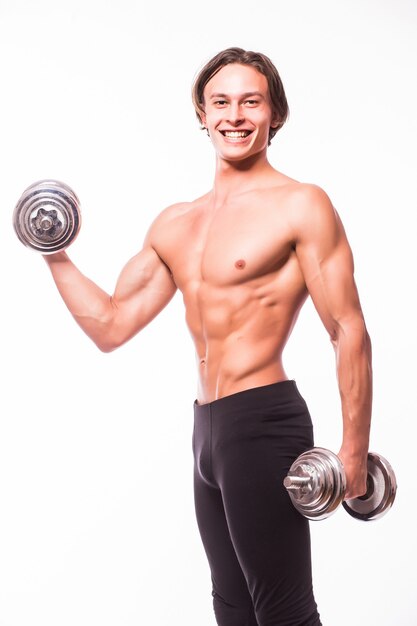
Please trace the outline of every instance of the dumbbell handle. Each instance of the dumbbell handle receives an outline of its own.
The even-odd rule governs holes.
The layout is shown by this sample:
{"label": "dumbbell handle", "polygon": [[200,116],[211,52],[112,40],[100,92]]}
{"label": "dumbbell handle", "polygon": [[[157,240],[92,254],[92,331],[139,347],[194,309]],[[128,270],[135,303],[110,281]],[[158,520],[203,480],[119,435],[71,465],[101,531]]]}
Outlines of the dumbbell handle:
{"label": "dumbbell handle", "polygon": [[312,476],[304,476],[288,475],[284,480],[284,485],[287,490],[295,490],[293,491],[299,490],[310,485],[312,481]]}

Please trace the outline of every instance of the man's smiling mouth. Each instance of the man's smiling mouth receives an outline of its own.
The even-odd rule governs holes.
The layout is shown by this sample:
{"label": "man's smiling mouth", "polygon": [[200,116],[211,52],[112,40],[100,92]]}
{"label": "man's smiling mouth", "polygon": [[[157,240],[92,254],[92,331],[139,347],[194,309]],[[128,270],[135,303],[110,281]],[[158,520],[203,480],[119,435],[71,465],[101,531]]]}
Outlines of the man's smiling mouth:
{"label": "man's smiling mouth", "polygon": [[225,130],[221,130],[221,135],[222,133],[225,137],[234,139],[237,138],[245,138],[249,135],[250,135],[252,131],[246,130],[237,130],[231,131]]}

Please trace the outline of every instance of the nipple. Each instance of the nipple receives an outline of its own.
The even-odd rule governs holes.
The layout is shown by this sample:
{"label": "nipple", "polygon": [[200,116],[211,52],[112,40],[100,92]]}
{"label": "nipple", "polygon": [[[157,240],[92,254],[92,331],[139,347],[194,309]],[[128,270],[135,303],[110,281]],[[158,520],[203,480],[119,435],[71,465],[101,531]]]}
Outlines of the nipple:
{"label": "nipple", "polygon": [[241,259],[240,259],[235,262],[235,267],[238,269],[244,269],[246,265],[246,264],[245,260]]}

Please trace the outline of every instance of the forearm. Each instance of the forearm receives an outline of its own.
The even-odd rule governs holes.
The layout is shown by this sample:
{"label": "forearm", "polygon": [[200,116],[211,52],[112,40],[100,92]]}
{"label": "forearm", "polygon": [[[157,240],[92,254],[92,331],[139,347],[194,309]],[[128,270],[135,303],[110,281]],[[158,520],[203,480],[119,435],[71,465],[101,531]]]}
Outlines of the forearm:
{"label": "forearm", "polygon": [[108,350],[108,336],[114,314],[114,308],[110,296],[92,281],[82,274],[69,258],[65,252],[60,252],[56,254],[44,256],[56,285],[67,307],[81,328],[94,342],[101,350]]}
{"label": "forearm", "polygon": [[362,457],[368,452],[372,406],[372,355],[370,339],[364,323],[358,323],[353,327],[342,328],[335,343],[337,366],[337,374],[342,406],[343,426],[343,435],[342,448],[344,452],[352,457]]}

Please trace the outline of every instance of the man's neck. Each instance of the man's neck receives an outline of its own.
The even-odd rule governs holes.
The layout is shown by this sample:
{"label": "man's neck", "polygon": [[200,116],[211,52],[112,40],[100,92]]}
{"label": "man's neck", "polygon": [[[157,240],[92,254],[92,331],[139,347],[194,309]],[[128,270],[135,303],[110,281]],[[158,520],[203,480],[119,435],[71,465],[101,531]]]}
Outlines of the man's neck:
{"label": "man's neck", "polygon": [[268,161],[265,154],[260,159],[259,154],[244,161],[227,161],[218,157],[216,161],[216,169],[213,190],[216,205],[221,205],[225,203],[227,199],[239,193],[243,193],[261,185],[263,180],[265,180],[275,171]]}

